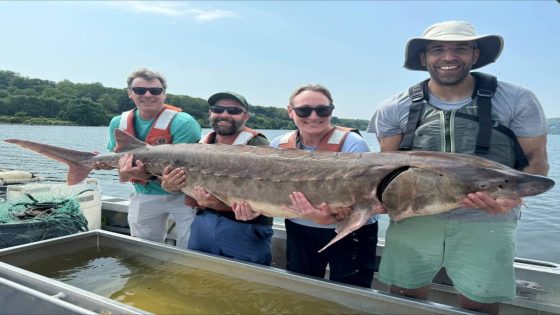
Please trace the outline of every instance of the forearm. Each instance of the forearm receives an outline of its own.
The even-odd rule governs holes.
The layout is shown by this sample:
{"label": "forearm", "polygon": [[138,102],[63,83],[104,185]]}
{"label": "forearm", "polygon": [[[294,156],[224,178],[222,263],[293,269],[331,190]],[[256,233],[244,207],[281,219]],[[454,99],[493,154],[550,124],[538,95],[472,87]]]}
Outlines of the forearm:
{"label": "forearm", "polygon": [[549,171],[549,163],[545,160],[540,160],[542,161],[530,163],[528,166],[523,169],[523,172],[534,174],[538,175],[547,176]]}
{"label": "forearm", "polygon": [[518,137],[518,140],[523,150],[528,161],[529,165],[522,170],[527,173],[545,176],[548,174],[549,169],[548,156],[546,148],[547,139],[546,135],[536,137],[529,137],[525,138],[521,137]]}

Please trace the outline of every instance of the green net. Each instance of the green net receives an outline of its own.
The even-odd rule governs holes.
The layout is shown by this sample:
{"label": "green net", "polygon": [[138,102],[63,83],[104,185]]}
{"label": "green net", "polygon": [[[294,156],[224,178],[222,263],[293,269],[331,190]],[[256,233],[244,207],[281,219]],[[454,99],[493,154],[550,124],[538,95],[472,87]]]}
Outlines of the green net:
{"label": "green net", "polygon": [[77,196],[68,198],[53,197],[46,194],[42,194],[38,197],[27,193],[24,198],[11,202],[0,203],[0,248],[8,247],[70,234],[88,230],[88,224],[87,220],[81,212]]}

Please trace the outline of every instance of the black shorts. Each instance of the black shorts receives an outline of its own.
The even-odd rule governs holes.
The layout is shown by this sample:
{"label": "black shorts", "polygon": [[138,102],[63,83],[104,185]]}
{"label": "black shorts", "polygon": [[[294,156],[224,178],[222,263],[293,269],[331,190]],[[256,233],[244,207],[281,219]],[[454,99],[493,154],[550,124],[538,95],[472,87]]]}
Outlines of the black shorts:
{"label": "black shorts", "polygon": [[286,252],[287,264],[287,270],[321,278],[325,276],[327,263],[330,269],[330,280],[370,288],[375,268],[378,227],[378,222],[363,226],[332,245],[321,253],[317,252],[336,236],[334,229],[319,228],[311,227],[285,220],[287,239],[287,248]]}

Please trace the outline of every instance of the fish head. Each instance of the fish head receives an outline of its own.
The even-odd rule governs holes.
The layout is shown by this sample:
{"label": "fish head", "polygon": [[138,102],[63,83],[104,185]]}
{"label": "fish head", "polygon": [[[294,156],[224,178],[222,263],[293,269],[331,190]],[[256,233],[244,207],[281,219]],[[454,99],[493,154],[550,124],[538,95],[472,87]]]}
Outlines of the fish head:
{"label": "fish head", "polygon": [[461,200],[470,193],[483,192],[493,197],[517,198],[541,194],[553,187],[554,181],[546,177],[524,173],[498,164],[494,167],[469,165],[464,167],[456,163],[453,167],[442,167],[441,165],[428,167],[403,167],[394,171],[381,182],[380,189],[380,198],[391,219],[397,221],[408,217],[435,214],[458,208],[462,206]]}
{"label": "fish head", "polygon": [[468,193],[477,192],[483,192],[495,198],[518,198],[538,195],[547,191],[553,187],[555,183],[552,179],[543,176],[526,173],[510,169],[503,169],[483,168],[472,175],[472,180],[464,184],[468,186]]}
{"label": "fish head", "polygon": [[445,177],[455,177],[461,184],[464,188],[461,190],[467,193],[484,192],[493,197],[500,197],[517,198],[537,195],[546,192],[554,186],[554,181],[544,176],[530,174],[516,170],[507,166],[483,157],[465,154],[438,152],[427,152],[417,151],[411,153],[413,160],[419,158],[418,167],[431,169],[436,171]]}

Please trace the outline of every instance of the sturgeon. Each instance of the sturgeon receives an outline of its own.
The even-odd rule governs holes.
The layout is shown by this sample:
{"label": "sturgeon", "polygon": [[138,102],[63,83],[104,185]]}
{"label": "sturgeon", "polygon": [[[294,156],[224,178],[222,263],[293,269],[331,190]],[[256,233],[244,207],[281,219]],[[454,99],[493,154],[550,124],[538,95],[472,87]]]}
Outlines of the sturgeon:
{"label": "sturgeon", "polygon": [[68,165],[67,184],[74,185],[85,179],[94,168],[95,162],[103,162],[117,169],[120,157],[126,152],[132,153],[135,160],[141,160],[150,174],[161,175],[166,166],[183,168],[187,173],[187,185],[181,189],[187,195],[195,197],[195,186],[202,186],[210,193],[229,206],[240,200],[246,200],[254,211],[270,217],[294,218],[299,215],[283,208],[292,204],[288,196],[293,192],[302,192],[316,208],[325,201],[331,208],[342,207],[352,207],[351,214],[337,225],[337,235],[324,249],[363,225],[375,213],[374,206],[382,205],[387,211],[390,218],[396,221],[415,216],[437,214],[461,207],[461,200],[469,193],[483,191],[493,197],[519,197],[532,196],[546,192],[554,185],[554,181],[546,177],[524,173],[486,159],[474,156],[449,153],[416,151],[377,153],[356,153],[310,152],[241,145],[203,144],[177,144],[150,146],[116,128],[115,133],[116,144],[115,153],[101,154],[79,151],[18,139],[7,139],[3,141],[26,148]]}

